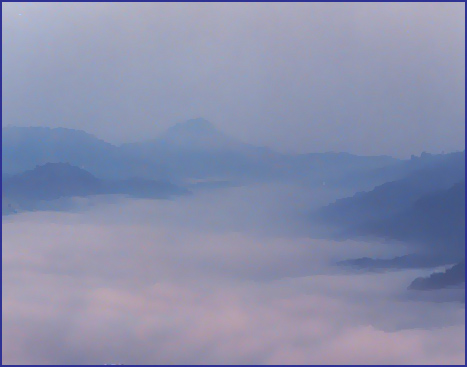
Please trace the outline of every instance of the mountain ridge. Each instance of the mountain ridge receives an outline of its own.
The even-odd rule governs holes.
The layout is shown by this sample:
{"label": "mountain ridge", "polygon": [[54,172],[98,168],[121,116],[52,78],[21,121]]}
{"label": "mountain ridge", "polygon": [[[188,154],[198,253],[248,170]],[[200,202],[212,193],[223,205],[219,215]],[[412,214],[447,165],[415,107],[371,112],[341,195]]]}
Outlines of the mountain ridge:
{"label": "mountain ridge", "polygon": [[83,169],[67,163],[48,163],[44,165],[40,165],[35,168],[2,180],[2,194],[3,200],[2,215],[10,214],[20,211],[36,210],[40,201],[52,201],[65,198],[115,194],[126,195],[137,198],[168,198],[174,196],[189,194],[188,190],[175,185],[169,182],[135,178],[123,180],[102,180],[97,178],[89,172]]}
{"label": "mountain ridge", "polygon": [[304,179],[317,185],[329,179],[330,183],[349,172],[368,168],[377,169],[398,163],[397,159],[381,156],[358,156],[347,153],[315,153],[296,155],[279,153],[269,148],[252,145],[226,135],[205,119],[199,118],[174,125],[158,136],[145,141],[115,146],[83,131],[70,129],[33,127],[29,128],[3,128],[6,133],[2,135],[2,173],[15,174],[49,162],[57,163],[66,162],[85,169],[100,178],[111,179],[127,179],[131,177],[140,177],[148,179],[165,179],[182,182],[187,178],[201,179],[208,178],[219,180],[247,180],[260,181],[285,178]]}

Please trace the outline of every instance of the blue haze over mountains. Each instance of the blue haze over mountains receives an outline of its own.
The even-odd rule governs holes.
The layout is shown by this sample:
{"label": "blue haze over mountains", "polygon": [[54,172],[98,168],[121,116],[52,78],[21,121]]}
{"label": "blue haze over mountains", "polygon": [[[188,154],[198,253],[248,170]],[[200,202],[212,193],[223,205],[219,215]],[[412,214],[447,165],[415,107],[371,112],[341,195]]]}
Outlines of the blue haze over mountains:
{"label": "blue haze over mountains", "polygon": [[400,241],[411,244],[412,254],[387,260],[363,258],[342,262],[343,265],[349,265],[361,268],[404,268],[431,267],[439,265],[457,263],[454,267],[455,271],[448,271],[443,275],[438,274],[411,284],[411,289],[442,288],[443,283],[446,286],[459,285],[465,283],[465,272],[458,269],[465,269],[465,151],[435,157],[421,156],[429,161],[421,168],[415,169],[404,178],[382,184],[367,192],[358,192],[352,197],[340,199],[317,211],[312,215],[316,220],[334,224],[336,228],[335,235],[340,238],[353,238],[361,236],[370,236]]}
{"label": "blue haze over mountains", "polygon": [[2,17],[2,364],[55,365],[190,365],[283,365],[386,365],[465,364],[465,3],[245,3],[3,2]]}
{"label": "blue haze over mountains", "polygon": [[[156,179],[160,178],[178,180],[190,177],[204,178],[209,177],[219,177],[236,180],[244,180],[304,178],[316,183],[321,183],[326,179],[331,183],[339,184],[341,179],[346,175],[346,182],[355,181],[356,186],[370,179],[376,182],[403,174],[407,169],[402,161],[386,156],[369,157],[338,153],[283,154],[264,147],[259,147],[243,143],[227,136],[218,130],[210,123],[202,119],[196,119],[175,125],[157,138],[137,143],[116,146],[99,139],[83,131],[61,128],[33,127],[2,127],[2,173],[11,175],[48,163],[66,162],[84,169],[101,178],[114,179],[137,177]],[[359,181],[358,176],[365,177]]]}
{"label": "blue haze over mountains", "polygon": [[[110,194],[120,194],[144,198],[169,198],[193,193],[189,190],[203,184],[210,188],[264,182],[300,182],[311,187],[326,185],[358,192],[354,196],[340,199],[310,214],[310,222],[324,223],[334,229],[328,234],[340,238],[352,238],[372,236],[411,243],[413,247],[412,254],[387,260],[362,258],[341,263],[362,268],[409,268],[458,263],[457,268],[464,263],[465,251],[465,151],[434,155],[426,153],[408,160],[401,160],[386,156],[359,156],[343,153],[282,154],[270,149],[243,143],[226,135],[205,119],[194,119],[173,126],[160,136],[146,141],[116,146],[99,139],[83,131],[61,128],[31,127],[2,127],[2,185],[3,197],[2,214],[38,209],[43,202],[68,197]],[[417,283],[411,288],[429,288],[430,281],[438,288],[442,282],[438,276]],[[465,281],[457,270],[458,283]],[[452,272],[446,275],[452,284]]]}

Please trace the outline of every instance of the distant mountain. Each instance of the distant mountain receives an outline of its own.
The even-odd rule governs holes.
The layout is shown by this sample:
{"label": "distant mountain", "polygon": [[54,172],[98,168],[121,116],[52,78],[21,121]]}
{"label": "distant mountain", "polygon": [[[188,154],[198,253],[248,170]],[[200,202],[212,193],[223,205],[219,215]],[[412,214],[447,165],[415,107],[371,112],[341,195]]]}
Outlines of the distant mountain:
{"label": "distant mountain", "polygon": [[387,181],[383,176],[376,173],[377,170],[389,170],[403,161],[388,156],[359,156],[347,153],[339,152],[326,152],[324,153],[313,153],[294,155],[288,156],[281,166],[281,171],[285,176],[303,180],[312,185],[324,185],[331,187],[360,190],[365,189],[371,189],[377,185]]}
{"label": "distant mountain", "polygon": [[39,200],[54,200],[62,197],[94,195],[102,192],[102,185],[99,179],[98,179],[90,173],[78,167],[70,165],[69,163],[48,163],[12,177],[3,181],[2,188],[4,195],[20,203],[26,203]]}
{"label": "distant mountain", "polygon": [[[411,172],[402,179],[383,184],[368,192],[361,192],[349,198],[338,200],[314,213],[314,218],[336,226],[336,232],[342,238],[350,238],[367,236],[396,240],[413,245],[412,254],[391,259],[380,259],[362,258],[343,261],[338,264],[365,269],[393,269],[429,267],[457,263],[465,267],[465,151],[434,157],[425,157],[425,163],[411,159],[412,163],[422,167]],[[451,271],[441,274],[434,274],[428,278],[418,279],[412,283],[410,289],[431,289],[447,286],[461,280],[461,267],[454,267]]]}
{"label": "distant mountain", "polygon": [[338,264],[367,270],[378,269],[396,269],[433,267],[457,262],[457,265],[443,273],[434,273],[426,278],[418,278],[411,283],[409,290],[427,290],[465,286],[465,180],[447,189],[424,195],[407,208],[387,218],[376,220],[368,219],[368,222],[354,228],[350,231],[346,231],[346,236],[350,237],[364,235],[368,235],[397,240],[416,245],[413,254],[384,260],[380,259],[362,258],[343,261]]}
{"label": "distant mountain", "polygon": [[353,231],[357,234],[369,234],[422,245],[425,253],[430,253],[438,259],[446,263],[465,258],[465,180],[447,189],[424,195],[408,208],[388,218],[372,221],[360,226]]}
{"label": "distant mountain", "polygon": [[214,151],[223,150],[235,150],[239,151],[245,149],[252,148],[252,147],[234,139],[221,132],[210,122],[201,118],[188,120],[189,121],[178,123],[166,131],[157,138],[147,143],[170,149]]}
{"label": "distant mountain", "polygon": [[165,181],[160,181],[143,179],[111,180],[101,180],[85,170],[67,163],[48,163],[5,179],[1,182],[4,201],[2,214],[11,214],[18,210],[35,210],[39,201],[49,201],[63,198],[95,195],[120,194],[143,198],[162,198],[190,193],[189,191]]}
{"label": "distant mountain", "polygon": [[[65,162],[84,169],[100,179],[129,179],[133,177],[139,177],[152,180],[167,179],[173,182],[183,182],[190,179],[204,179],[214,181],[274,181],[301,180],[311,185],[349,185],[349,176],[359,177],[373,170],[384,169],[399,164],[399,160],[385,156],[366,157],[340,153],[282,154],[267,148],[244,143],[223,133],[205,119],[193,119],[173,126],[156,138],[137,143],[127,144],[117,147],[82,131],[70,129],[34,127],[12,127],[2,128],[2,175],[19,173],[47,163],[56,163]],[[380,177],[376,175],[369,175],[377,180],[355,180],[357,187],[381,182]]]}
{"label": "distant mountain", "polygon": [[432,274],[428,277],[421,277],[416,279],[412,282],[408,288],[412,290],[430,290],[448,288],[456,288],[464,286],[465,288],[465,260],[442,272],[436,272]]}
{"label": "distant mountain", "polygon": [[424,195],[413,203],[410,207],[390,217],[374,221],[370,220],[366,223],[346,232],[346,236],[369,235],[402,241],[416,245],[413,254],[385,260],[379,259],[364,258],[342,261],[338,265],[350,266],[362,269],[399,269],[433,267],[453,263],[458,264],[443,273],[434,273],[426,278],[416,278],[408,288],[412,290],[427,290],[465,286],[465,180],[447,189]]}
{"label": "distant mountain", "polygon": [[203,119],[194,119],[175,125],[155,139],[131,144],[124,144],[121,148],[125,155],[133,159],[144,161],[149,165],[158,164],[159,168],[168,177],[177,179],[190,177],[195,178],[228,179],[253,177],[258,178],[270,178],[277,175],[277,167],[282,155],[266,148],[258,147],[244,143],[228,136],[218,130],[209,122]]}
{"label": "distant mountain", "polygon": [[175,124],[156,138],[150,140],[129,144],[124,144],[123,148],[141,149],[147,151],[145,152],[162,150],[167,151],[173,150],[180,151],[182,150],[197,151],[241,151],[250,150],[254,151],[263,149],[244,143],[229,136],[218,130],[213,124],[203,118],[198,118]]}
{"label": "distant mountain", "polygon": [[2,131],[2,173],[16,174],[47,163],[55,163],[66,162],[85,169],[100,177],[115,177],[126,163],[122,161],[118,148],[83,131],[73,129],[38,127],[4,127]]}
{"label": "distant mountain", "polygon": [[373,221],[383,220],[409,208],[424,195],[432,192],[448,189],[465,178],[465,151],[461,152],[444,155],[423,168],[415,170],[402,179],[385,183],[367,192],[359,192],[352,197],[341,199],[321,209],[314,214],[314,218],[338,225],[342,228],[352,228]]}
{"label": "distant mountain", "polygon": [[356,170],[381,168],[395,163],[399,161],[388,156],[364,157],[343,153],[282,154],[265,147],[260,147],[245,143],[228,136],[217,129],[209,122],[203,119],[194,119],[173,126],[157,138],[144,142],[123,145],[122,148],[128,156],[158,162],[169,177],[175,177],[208,178],[216,180],[227,180],[234,181],[239,179],[268,180],[304,180],[308,182],[321,185],[324,181],[333,179],[337,180],[345,174]]}
{"label": "distant mountain", "polygon": [[447,158],[449,159],[449,155],[441,154],[431,154],[423,152],[420,156],[413,156],[408,160],[397,160],[393,159],[385,164],[373,164],[363,165],[363,167],[350,170],[334,178],[328,179],[327,184],[339,187],[352,187],[359,188],[358,191],[368,191],[384,183],[401,180],[413,172],[423,170],[434,166],[440,163]]}

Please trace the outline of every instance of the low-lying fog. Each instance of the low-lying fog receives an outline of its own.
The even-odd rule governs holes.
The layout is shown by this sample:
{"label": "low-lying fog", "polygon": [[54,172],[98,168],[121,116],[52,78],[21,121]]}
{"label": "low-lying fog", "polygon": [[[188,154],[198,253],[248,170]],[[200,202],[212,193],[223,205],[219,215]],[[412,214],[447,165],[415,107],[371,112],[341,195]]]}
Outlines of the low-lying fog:
{"label": "low-lying fog", "polygon": [[99,364],[112,363],[135,364],[211,364],[215,363],[288,364],[465,364],[465,310],[462,304],[455,302],[434,302],[432,297],[414,297],[406,288],[414,278],[431,273],[433,269],[375,273],[349,272],[333,265],[336,261],[365,256],[388,257],[405,254],[407,250],[402,245],[320,239],[306,215],[312,209],[349,193],[335,192],[325,187],[313,190],[288,186],[260,185],[199,192],[172,200],[136,200],[120,197],[98,197],[90,199],[73,199],[78,210],[64,213],[56,211],[25,213],[2,218],[2,364]]}

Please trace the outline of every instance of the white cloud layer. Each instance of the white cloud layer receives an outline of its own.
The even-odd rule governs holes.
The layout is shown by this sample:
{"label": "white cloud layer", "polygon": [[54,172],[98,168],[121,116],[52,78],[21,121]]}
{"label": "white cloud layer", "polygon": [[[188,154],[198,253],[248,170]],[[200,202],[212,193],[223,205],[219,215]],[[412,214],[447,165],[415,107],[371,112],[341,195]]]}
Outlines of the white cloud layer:
{"label": "white cloud layer", "polygon": [[[25,213],[2,220],[2,363],[7,364],[33,363],[44,364],[102,364],[106,363],[147,364],[249,363],[270,364],[463,364],[465,360],[465,313],[463,305],[453,302],[434,302],[412,297],[405,287],[416,277],[430,272],[417,270],[385,273],[346,273],[331,266],[333,261],[360,256],[389,256],[403,253],[404,249],[398,246],[347,241],[314,240],[306,236],[292,236],[285,230],[271,231],[287,227],[287,217],[270,216],[273,205],[280,214],[281,199],[271,195],[266,207],[264,190],[229,189],[170,201],[121,200],[98,204],[89,210],[72,213]],[[241,212],[250,220],[242,221]]]}

